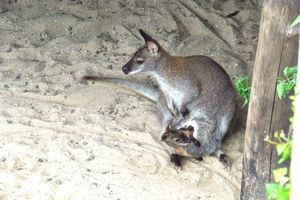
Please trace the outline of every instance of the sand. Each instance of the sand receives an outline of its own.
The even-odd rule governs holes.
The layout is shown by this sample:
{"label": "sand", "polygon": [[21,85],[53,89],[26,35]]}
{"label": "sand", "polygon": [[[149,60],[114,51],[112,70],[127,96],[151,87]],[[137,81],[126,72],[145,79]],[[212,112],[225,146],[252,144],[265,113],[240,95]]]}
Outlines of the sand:
{"label": "sand", "polygon": [[[169,158],[158,139],[160,129],[155,110],[155,104],[135,94],[119,88],[100,84],[84,84],[79,79],[85,75],[113,76],[147,81],[153,83],[148,75],[139,75],[125,76],[120,70],[135,50],[144,43],[137,31],[142,28],[158,40],[165,49],[174,55],[206,55],[216,60],[232,77],[244,74],[251,74],[253,65],[257,40],[260,12],[260,5],[253,1],[232,0],[222,1],[184,1],[150,1],[128,0],[124,1],[68,0],[22,0],[6,1],[1,0],[0,5],[0,170],[0,199],[138,199],[173,199],[230,200],[239,199],[244,133],[245,111],[239,111],[240,117],[238,129],[230,132],[224,143],[225,152],[230,156],[233,162],[231,169],[225,169],[217,159],[212,157],[205,157],[203,161],[188,159],[184,161],[182,169],[177,169],[169,163]],[[235,16],[227,17],[238,10]]]}

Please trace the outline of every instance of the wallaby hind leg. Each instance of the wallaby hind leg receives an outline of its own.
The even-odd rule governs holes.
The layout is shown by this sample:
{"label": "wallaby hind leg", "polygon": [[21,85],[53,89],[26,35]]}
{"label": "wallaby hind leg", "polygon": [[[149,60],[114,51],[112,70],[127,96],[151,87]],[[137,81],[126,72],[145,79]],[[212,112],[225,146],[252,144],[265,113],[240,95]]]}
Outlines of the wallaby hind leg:
{"label": "wallaby hind leg", "polygon": [[221,143],[223,139],[223,137],[227,134],[230,124],[231,123],[236,111],[236,106],[232,105],[230,110],[229,108],[226,113],[222,116],[217,130],[217,132],[218,130],[220,135],[218,136],[220,140],[219,148],[215,153],[220,162],[227,168],[230,169],[232,164],[232,162],[229,156],[226,155],[221,149]]}
{"label": "wallaby hind leg", "polygon": [[231,166],[231,161],[229,157],[221,150],[221,143],[224,135],[220,132],[222,131],[217,128],[216,129],[216,124],[214,121],[207,117],[208,118],[203,118],[181,121],[184,123],[179,123],[180,126],[193,126],[193,127],[195,131],[193,135],[197,141],[199,141],[201,148],[202,149],[204,154],[216,156],[219,160],[226,168],[230,168]]}
{"label": "wallaby hind leg", "polygon": [[211,136],[215,136],[209,139],[210,143],[209,146],[211,151],[211,155],[212,155],[218,158],[218,160],[222,163],[224,167],[230,169],[231,167],[231,160],[229,156],[224,153],[221,147],[222,143],[223,136],[220,132],[222,131],[217,128],[213,133]]}
{"label": "wallaby hind leg", "polygon": [[235,107],[232,107],[232,108],[228,110],[225,114],[224,113],[222,117],[221,115],[218,125],[218,129],[219,127],[220,133],[222,135],[219,135],[223,138],[226,135],[228,131],[236,110]]}

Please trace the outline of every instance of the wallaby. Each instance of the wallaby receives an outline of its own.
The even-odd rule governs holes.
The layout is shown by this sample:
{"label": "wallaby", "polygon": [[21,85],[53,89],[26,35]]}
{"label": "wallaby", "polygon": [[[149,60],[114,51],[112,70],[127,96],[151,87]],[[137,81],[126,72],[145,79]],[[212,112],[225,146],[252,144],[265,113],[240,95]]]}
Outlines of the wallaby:
{"label": "wallaby", "polygon": [[[125,89],[136,93],[156,103],[158,108],[158,114],[161,122],[163,116],[168,115],[175,116],[176,113],[176,120],[179,120],[181,115],[182,117],[187,115],[187,111],[182,107],[180,111],[174,110],[171,115],[169,110],[165,104],[166,101],[163,95],[159,90],[159,89],[152,86],[148,84],[119,78],[108,77],[104,77],[88,76],[88,75],[81,78],[84,81],[95,81],[121,87]],[[184,152],[186,148],[190,149],[189,151],[193,152],[194,157],[199,157],[196,155],[202,152],[195,153],[199,149],[200,143],[193,136],[193,128],[188,126],[188,129],[174,130],[171,131],[170,127],[164,131],[164,138],[168,134],[172,133],[176,133],[175,135],[172,135],[172,138],[176,138],[176,134],[179,136],[181,135],[178,133],[186,134],[181,136],[181,139],[187,139],[185,140],[193,142],[187,146],[184,146],[180,143],[176,144],[175,142],[170,145],[171,143],[166,142],[162,143],[165,148],[168,152],[170,156],[170,161],[176,165],[174,166],[180,166],[180,161],[182,156],[186,156],[188,154],[178,154],[178,152]],[[160,140],[165,140],[162,135]],[[182,151],[177,150],[182,149]],[[192,155],[188,157],[192,157]],[[184,120],[184,118],[181,119]]]}
{"label": "wallaby", "polygon": [[[193,135],[201,144],[204,154],[215,155],[221,160],[225,155],[221,149],[221,142],[228,129],[236,110],[235,91],[229,76],[222,67],[210,58],[202,55],[184,57],[172,56],[163,49],[155,39],[148,35],[143,30],[139,30],[145,41],[145,45],[137,50],[129,61],[122,67],[122,71],[126,74],[134,74],[140,72],[149,72],[155,78],[164,97],[165,102],[158,102],[169,111],[162,112],[163,116],[163,129],[162,133],[164,133],[169,124],[173,124],[173,129],[178,129],[193,126],[194,130]],[[183,110],[187,110],[187,114],[184,118],[180,115],[172,115],[174,110]]]}
{"label": "wallaby", "polygon": [[164,142],[175,149],[176,154],[172,154],[171,157],[171,162],[172,162],[177,166],[181,166],[181,158],[184,157],[190,157],[194,158],[198,160],[202,160],[203,153],[202,152],[201,145],[198,141],[194,141],[191,138],[194,130],[189,127],[188,129],[173,130],[170,128],[168,126],[166,132],[162,134],[161,139]]}
{"label": "wallaby", "polygon": [[[163,145],[169,153],[170,157],[170,161],[176,166],[181,166],[181,161],[182,157],[193,157],[201,161],[200,155],[203,156],[203,151],[200,147],[200,142],[195,139],[193,135],[194,127],[190,126],[186,128],[182,128],[179,130],[172,130],[170,125],[168,126],[164,133],[161,136],[161,140],[164,141]],[[136,93],[158,104],[158,113],[160,118],[164,115],[163,112],[170,112],[165,105],[164,107],[163,104],[158,102],[166,102],[163,96],[157,88],[152,86],[148,84],[142,83],[137,82],[119,78],[107,77],[85,76],[81,78],[84,81],[95,81],[104,83],[109,84],[114,86],[118,86]],[[183,106],[180,111],[174,110],[173,118],[172,122],[173,126],[176,126],[176,122],[182,122],[188,119],[188,111]],[[230,162],[227,156],[224,154],[219,157],[219,160],[225,164],[225,166],[229,166]]]}

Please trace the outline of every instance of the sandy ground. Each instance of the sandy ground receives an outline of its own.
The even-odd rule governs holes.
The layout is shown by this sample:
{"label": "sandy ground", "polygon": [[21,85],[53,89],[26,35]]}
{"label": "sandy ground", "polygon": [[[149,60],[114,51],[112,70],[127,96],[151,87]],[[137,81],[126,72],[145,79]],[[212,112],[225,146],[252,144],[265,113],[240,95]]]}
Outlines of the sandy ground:
{"label": "sandy ground", "polygon": [[[46,1],[24,0],[5,1],[0,0],[0,171],[0,199],[149,199],[176,199],[229,200],[238,199],[240,187],[244,130],[242,128],[229,134],[224,145],[225,150],[233,161],[231,170],[226,169],[214,158],[205,156],[204,161],[186,160],[182,170],[175,169],[169,162],[167,154],[157,139],[160,129],[155,113],[155,105],[147,100],[125,90],[98,84],[82,84],[79,78],[84,75],[104,75],[128,78],[120,72],[122,66],[133,52],[144,43],[137,31],[140,27],[160,41],[161,45],[173,55],[190,55],[201,54],[210,56],[223,66],[232,77],[242,74],[251,73],[257,40],[260,11],[259,5],[252,1],[233,0],[221,1],[191,1],[187,0],[175,1],[153,1],[127,0],[123,1],[67,0],[50,0]],[[130,78],[148,80],[148,76],[135,75]],[[226,17],[237,10],[236,16]]]}

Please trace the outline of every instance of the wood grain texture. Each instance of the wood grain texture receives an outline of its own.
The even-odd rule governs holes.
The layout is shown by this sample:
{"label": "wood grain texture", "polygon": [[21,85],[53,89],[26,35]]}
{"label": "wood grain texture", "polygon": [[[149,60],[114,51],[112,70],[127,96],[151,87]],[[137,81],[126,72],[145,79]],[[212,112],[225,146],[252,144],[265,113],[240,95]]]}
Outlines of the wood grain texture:
{"label": "wood grain texture", "polygon": [[285,66],[291,66],[297,63],[297,49],[298,41],[296,35],[290,36],[286,33],[289,25],[295,17],[300,11],[300,0],[289,0],[285,1],[281,0],[265,0],[263,8],[261,18],[260,30],[252,81],[252,89],[248,113],[248,117],[245,138],[245,143],[241,192],[241,200],[254,200],[267,199],[266,194],[265,183],[268,183],[272,178],[272,169],[277,168],[277,160],[275,150],[270,144],[264,142],[264,138],[268,135],[272,138],[273,133],[281,129],[287,131],[289,124],[288,119],[291,115],[289,99],[279,100],[276,93],[276,78],[281,75],[282,71]]}

